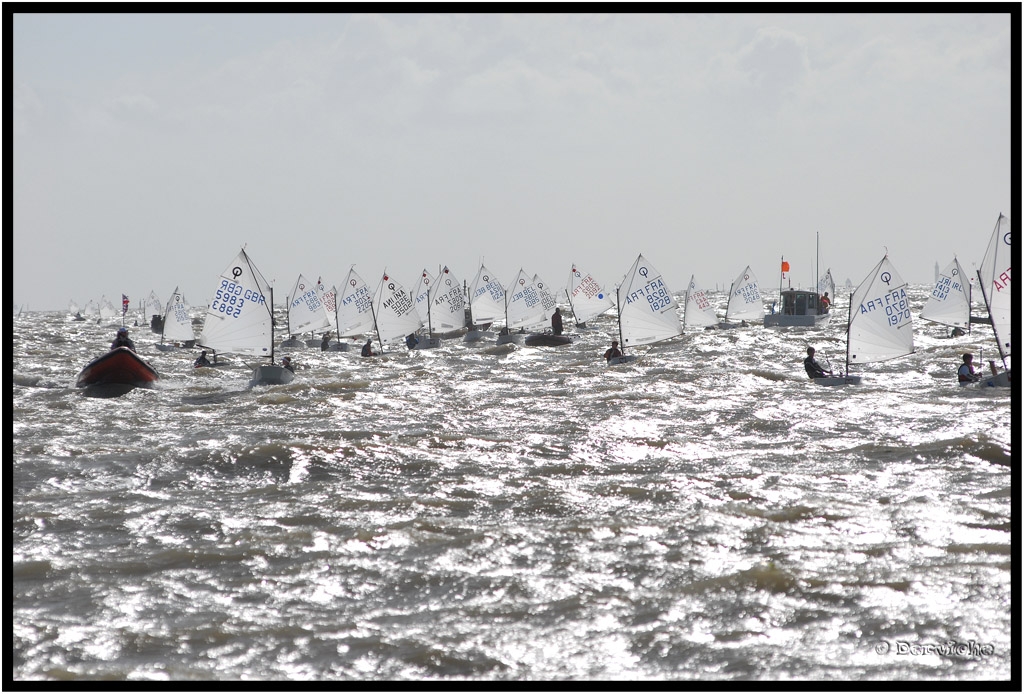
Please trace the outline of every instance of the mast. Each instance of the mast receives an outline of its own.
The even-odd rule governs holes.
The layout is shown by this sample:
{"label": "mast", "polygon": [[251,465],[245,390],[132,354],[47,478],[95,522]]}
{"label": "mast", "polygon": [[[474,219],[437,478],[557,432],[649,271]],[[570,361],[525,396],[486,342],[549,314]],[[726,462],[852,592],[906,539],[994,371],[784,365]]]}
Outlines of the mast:
{"label": "mast", "polygon": [[619,296],[621,285],[616,287],[616,300],[617,318],[619,337],[619,342],[621,349],[624,355],[625,344],[622,333],[621,317],[621,313]]}
{"label": "mast", "polygon": [[781,256],[780,263],[780,295],[779,299],[780,305],[780,312],[782,312],[783,306],[782,307],[783,301],[782,293],[783,289],[783,280],[784,272],[782,269],[784,266],[784,256]]}
{"label": "mast", "polygon": [[849,296],[847,335],[846,356],[845,374],[848,376],[850,372],[849,365],[850,367],[850,350],[849,346],[850,340],[850,333],[852,326],[852,298],[853,292],[851,292]]}
{"label": "mast", "polygon": [[270,360],[270,364],[274,364],[274,330],[275,322],[273,314],[273,288],[271,285],[270,290],[270,298],[269,309],[271,320]]}
{"label": "mast", "polygon": [[985,291],[983,279],[980,270],[976,270],[979,281],[979,287],[981,290],[984,302],[989,316],[989,320],[993,327],[993,332],[999,353],[1003,364],[1004,370],[1007,369],[1006,362],[1006,357],[1004,353],[1002,343],[1000,337],[996,332],[996,328],[994,322],[992,322],[992,315],[987,292]]}

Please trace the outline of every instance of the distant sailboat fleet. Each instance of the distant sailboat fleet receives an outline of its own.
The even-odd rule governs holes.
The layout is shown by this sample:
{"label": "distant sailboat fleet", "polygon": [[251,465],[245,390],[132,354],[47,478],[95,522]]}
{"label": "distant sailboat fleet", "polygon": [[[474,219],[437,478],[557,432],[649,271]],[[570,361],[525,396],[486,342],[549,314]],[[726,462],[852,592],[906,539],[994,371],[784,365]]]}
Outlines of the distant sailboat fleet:
{"label": "distant sailboat fleet", "polygon": [[[555,293],[539,276],[521,268],[507,287],[481,262],[471,283],[462,283],[446,265],[435,276],[425,267],[409,291],[386,270],[372,290],[352,266],[340,287],[326,288],[320,278],[313,284],[300,273],[286,301],[287,338],[279,345],[283,350],[319,346],[326,351],[349,351],[348,340],[376,338],[377,355],[399,348],[430,349],[441,348],[444,339],[555,347],[572,343],[572,337],[564,335]],[[637,361],[639,347],[665,342],[681,336],[686,328],[728,329],[760,322],[766,327],[820,327],[827,324],[834,310],[835,284],[829,267],[810,290],[784,286],[790,263],[781,260],[779,298],[767,314],[757,278],[748,265],[730,285],[724,320],[717,317],[711,299],[692,274],[679,306],[661,273],[640,253],[612,292],[573,263],[564,293],[576,330],[587,330],[587,323],[615,307],[618,353],[607,360],[610,367]],[[287,384],[295,378],[290,359],[276,363],[273,288],[260,273],[244,247],[220,276],[197,339],[188,305],[177,287],[164,305],[153,291],[139,307],[144,321],[148,314],[152,330],[160,335],[159,350],[201,347],[205,351],[197,366],[224,365],[223,354],[258,359],[252,366],[252,385]],[[1000,213],[976,277],[987,316],[972,315],[972,281],[956,256],[942,270],[936,262],[935,285],[920,314],[922,320],[952,328],[952,336],[962,335],[974,323],[991,323],[1002,371],[990,360],[991,375],[977,379],[984,386],[1010,386],[1011,316],[1010,220]],[[852,366],[895,359],[914,352],[913,320],[904,281],[886,254],[851,293],[847,308],[846,355],[843,371],[811,379],[820,386],[860,384],[862,375],[850,373]],[[81,308],[72,300],[67,306],[73,320],[110,319],[118,313],[106,296]],[[90,379],[115,378],[92,368]],[[122,324],[128,309],[128,297],[123,295]],[[203,363],[208,350],[214,361]]]}

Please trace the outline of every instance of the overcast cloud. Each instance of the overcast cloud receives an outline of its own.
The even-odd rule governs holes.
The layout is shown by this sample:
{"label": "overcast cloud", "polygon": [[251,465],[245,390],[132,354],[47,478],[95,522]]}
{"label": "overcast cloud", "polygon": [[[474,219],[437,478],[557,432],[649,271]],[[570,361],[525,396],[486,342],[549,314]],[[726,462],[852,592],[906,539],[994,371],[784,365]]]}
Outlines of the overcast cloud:
{"label": "overcast cloud", "polygon": [[351,264],[373,286],[385,269],[408,287],[422,269],[447,264],[460,279],[472,280],[482,259],[506,283],[522,267],[558,287],[565,284],[573,261],[612,287],[642,252],[679,292],[693,273],[705,288],[726,287],[749,264],[766,290],[778,287],[781,256],[792,265],[794,287],[814,280],[815,233],[820,232],[822,261],[839,281],[859,282],[885,253],[907,281],[926,283],[956,255],[967,269],[980,261],[999,212],[1012,218],[1011,121],[1011,17],[1007,14],[269,15],[257,14],[107,15],[15,14],[11,107],[13,138],[14,304],[45,311],[127,292],[134,305],[153,289],[163,301],[178,285],[194,305],[208,302],[220,273],[244,244],[282,303],[299,273],[339,284]]}

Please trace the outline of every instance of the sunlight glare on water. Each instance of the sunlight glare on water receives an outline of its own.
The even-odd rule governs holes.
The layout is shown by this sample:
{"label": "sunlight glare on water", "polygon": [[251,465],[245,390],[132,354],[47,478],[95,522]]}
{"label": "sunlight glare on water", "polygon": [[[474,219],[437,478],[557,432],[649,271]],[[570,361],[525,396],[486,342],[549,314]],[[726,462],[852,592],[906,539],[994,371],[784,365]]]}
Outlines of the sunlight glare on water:
{"label": "sunlight glare on water", "polygon": [[[617,329],[613,314],[594,319],[585,331],[566,322],[574,343],[553,349],[445,340],[440,348],[362,360],[357,353],[296,349],[297,376],[290,385],[250,388],[244,359],[233,367],[193,370],[191,351],[157,351],[147,326],[132,329],[140,353],[163,377],[156,388],[107,399],[86,397],[72,385],[79,368],[108,347],[114,328],[46,313],[18,315],[13,326],[13,646],[15,679],[248,680],[720,680],[1007,679],[1010,675],[1011,395],[1009,389],[959,389],[954,376],[962,351],[995,355],[991,330],[981,325],[957,339],[935,324],[916,322],[914,355],[857,368],[862,385],[828,389],[808,382],[801,363],[808,343],[836,368],[846,359],[842,304],[826,329],[693,330],[670,342],[638,349],[639,361],[610,369],[600,357]],[[934,645],[979,644],[992,650],[937,654]],[[911,287],[915,317],[931,288]],[[934,647],[919,655],[897,653],[908,644]]]}

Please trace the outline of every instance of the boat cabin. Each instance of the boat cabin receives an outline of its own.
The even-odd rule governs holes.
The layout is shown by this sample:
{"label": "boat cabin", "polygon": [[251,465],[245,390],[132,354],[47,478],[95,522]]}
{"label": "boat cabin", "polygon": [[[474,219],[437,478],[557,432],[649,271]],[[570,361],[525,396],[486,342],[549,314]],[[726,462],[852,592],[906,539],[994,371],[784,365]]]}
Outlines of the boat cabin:
{"label": "boat cabin", "polygon": [[765,316],[764,321],[765,327],[810,327],[822,325],[828,320],[828,309],[823,308],[820,301],[820,295],[814,291],[787,288],[782,290],[780,298],[780,307],[773,304],[771,313]]}

